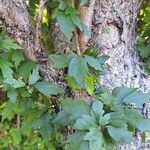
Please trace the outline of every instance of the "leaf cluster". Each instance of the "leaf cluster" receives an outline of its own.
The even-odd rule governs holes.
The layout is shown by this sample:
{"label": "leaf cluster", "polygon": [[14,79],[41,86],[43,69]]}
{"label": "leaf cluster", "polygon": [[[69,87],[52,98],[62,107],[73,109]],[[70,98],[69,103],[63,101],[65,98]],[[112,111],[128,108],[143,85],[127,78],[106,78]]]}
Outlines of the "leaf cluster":
{"label": "leaf cluster", "polygon": [[53,62],[55,67],[59,69],[61,69],[68,68],[67,73],[65,78],[69,86],[74,89],[82,89],[87,90],[87,92],[91,95],[93,95],[94,90],[94,86],[97,81],[98,83],[98,75],[101,75],[105,73],[105,69],[104,65],[106,61],[107,61],[109,57],[107,56],[97,56],[99,51],[99,49],[95,48],[90,48],[86,50],[82,56],[76,55],[75,54],[71,55],[50,55],[49,57],[52,62]]}
{"label": "leaf cluster", "polygon": [[150,95],[148,94],[143,94],[136,89],[124,87],[120,87],[113,90],[112,95],[107,89],[101,88],[95,97],[95,99],[91,105],[81,100],[77,100],[67,99],[61,100],[62,107],[62,111],[59,112],[57,117],[55,118],[55,122],[60,125],[64,126],[65,125],[72,126],[74,133],[69,136],[68,140],[68,144],[66,149],[84,150],[82,149],[91,150],[95,149],[100,150],[111,150],[119,144],[130,143],[134,140],[134,134],[137,128],[143,132],[149,131],[150,127],[150,120],[143,117],[138,110],[139,106],[144,103],[149,101]]}

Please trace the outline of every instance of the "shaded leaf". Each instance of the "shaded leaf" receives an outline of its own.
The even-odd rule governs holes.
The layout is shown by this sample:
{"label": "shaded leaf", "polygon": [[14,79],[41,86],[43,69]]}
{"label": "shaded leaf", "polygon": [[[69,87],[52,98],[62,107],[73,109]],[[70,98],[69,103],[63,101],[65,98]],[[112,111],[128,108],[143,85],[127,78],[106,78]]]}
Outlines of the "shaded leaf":
{"label": "shaded leaf", "polygon": [[16,90],[13,88],[9,88],[8,92],[7,90],[7,95],[10,101],[12,102],[16,102],[18,94]]}
{"label": "shaded leaf", "polygon": [[33,69],[32,74],[29,75],[29,85],[33,85],[34,84],[40,79],[39,70],[39,66],[37,66],[37,67]]}
{"label": "shaded leaf", "polygon": [[75,56],[77,57],[72,58],[71,62],[69,63],[69,67],[68,74],[73,77],[74,77],[74,78],[77,82],[77,83],[83,87],[84,87],[84,81],[86,77],[88,74],[88,69],[87,64],[83,57],[79,56]]}
{"label": "shaded leaf", "polygon": [[116,98],[117,103],[118,102],[121,102],[129,95],[137,90],[136,88],[132,88],[122,87],[118,87],[114,89],[112,93]]}
{"label": "shaded leaf", "polygon": [[90,113],[90,109],[88,105],[85,101],[81,100],[77,100],[67,99],[66,100],[62,100],[62,107],[64,111],[71,115],[71,119],[75,119],[79,118],[83,115],[87,115],[86,114],[88,115]]}
{"label": "shaded leaf", "polygon": [[81,132],[76,132],[69,137],[68,144],[69,142],[67,149],[68,150],[89,150],[89,147],[88,142],[83,140],[83,139],[85,135],[86,131],[79,131]]}
{"label": "shaded leaf", "polygon": [[13,143],[17,145],[20,144],[21,140],[22,142],[22,138],[21,131],[20,130],[16,128],[15,130],[15,128],[10,130],[10,134],[13,140]]}
{"label": "shaded leaf", "polygon": [[103,71],[103,69],[101,65],[97,60],[97,59],[90,56],[87,56],[86,54],[85,59],[89,65],[93,68],[98,71]]}
{"label": "shaded leaf", "polygon": [[9,38],[10,37],[5,37],[0,43],[0,46],[1,44],[2,48],[11,49],[22,49],[19,45],[14,42],[15,41]]}
{"label": "shaded leaf", "polygon": [[32,70],[36,68],[37,65],[33,62],[31,61],[24,61],[19,65],[18,72],[19,70],[19,75],[26,79],[28,79],[29,76]]}
{"label": "shaded leaf", "polygon": [[128,96],[122,101],[129,104],[134,104],[138,106],[142,106],[145,102],[146,103],[150,101],[150,94],[148,93],[142,93],[138,91],[134,92]]}
{"label": "shaded leaf", "polygon": [[88,140],[89,142],[89,149],[92,150],[98,149],[99,150],[104,150],[103,146],[104,142],[103,140],[102,133],[99,129],[100,128],[90,128],[88,134],[87,132],[85,136],[84,136],[83,140]]}
{"label": "shaded leaf", "polygon": [[107,128],[110,135],[116,142],[123,143],[128,143],[132,142],[133,138],[132,134],[126,129],[128,128],[117,128],[110,126],[107,127]]}
{"label": "shaded leaf", "polygon": [[69,62],[72,60],[70,59],[74,56],[71,56],[71,54],[69,58],[67,55],[50,55],[49,57],[52,62],[54,63],[54,67],[55,67],[59,69],[63,69],[69,66]]}
{"label": "shaded leaf", "polygon": [[0,59],[0,68],[2,72],[4,78],[13,78],[13,71],[11,67],[12,67],[12,64],[7,61],[3,59]]}
{"label": "shaded leaf", "polygon": [[99,101],[94,101],[93,106],[92,104],[92,109],[95,114],[101,116],[102,116],[104,112],[103,107],[103,103]]}
{"label": "shaded leaf", "polygon": [[143,132],[150,131],[150,119],[146,118],[143,118],[140,122],[139,121],[137,125],[136,125],[139,130]]}
{"label": "shaded leaf", "polygon": [[97,127],[95,118],[89,115],[82,115],[82,117],[76,120],[76,124],[75,122],[74,127],[76,129],[82,130],[86,130],[87,128],[87,130],[93,127]]}
{"label": "shaded leaf", "polygon": [[65,15],[66,14],[60,13],[59,14],[56,18],[57,18],[57,21],[59,25],[61,30],[67,38],[69,41],[72,37],[72,33],[75,29],[75,27],[70,17]]}
{"label": "shaded leaf", "polygon": [[85,50],[84,55],[93,56],[91,57],[96,57],[98,54],[100,50],[99,48],[89,48]]}
{"label": "shaded leaf", "polygon": [[12,61],[14,62],[16,69],[18,67],[21,62],[25,60],[24,55],[23,57],[23,52],[21,51],[13,51],[12,56]]}
{"label": "shaded leaf", "polygon": [[81,89],[81,86],[77,83],[73,77],[69,76],[68,76],[64,79],[66,79],[69,86],[74,89]]}
{"label": "shaded leaf", "polygon": [[52,83],[46,82],[38,82],[36,83],[35,84],[35,88],[40,92],[46,96],[49,97],[52,95],[57,95],[63,93],[63,90],[57,85]]}

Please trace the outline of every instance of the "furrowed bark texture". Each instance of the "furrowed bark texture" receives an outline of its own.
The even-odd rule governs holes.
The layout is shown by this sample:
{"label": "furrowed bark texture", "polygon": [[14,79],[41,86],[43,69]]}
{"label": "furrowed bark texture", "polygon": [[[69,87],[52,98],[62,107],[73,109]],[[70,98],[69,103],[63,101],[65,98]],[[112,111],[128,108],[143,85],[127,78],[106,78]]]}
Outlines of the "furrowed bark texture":
{"label": "furrowed bark texture", "polygon": [[36,40],[35,42],[36,38],[37,40],[36,35],[35,29],[33,26],[29,17],[27,7],[24,0],[0,0],[0,23],[8,32],[11,36],[13,38],[23,47],[24,53],[27,59],[29,59],[36,62],[40,65],[40,71],[41,75],[44,80],[51,80],[55,82],[56,83],[58,83],[60,80],[58,72],[54,69],[52,64],[48,59],[46,53],[44,52],[44,48],[42,44],[41,45],[37,50]]}
{"label": "furrowed bark texture", "polygon": [[[143,64],[140,61],[136,48],[136,31],[135,33],[136,26],[136,22],[139,8],[142,3],[138,0],[97,0],[96,2],[95,9],[94,20],[93,20],[95,28],[93,38],[97,46],[101,49],[103,54],[111,56],[108,62],[108,71],[106,76],[102,77],[102,84],[111,89],[115,87],[124,85],[130,87],[136,87],[140,88],[144,92],[150,92],[150,81],[149,76],[147,76],[143,68]],[[138,131],[136,134],[136,138],[135,142],[130,145],[125,145],[121,147],[118,147],[118,149],[127,150],[146,150],[150,149],[150,140],[147,136],[146,143],[142,143],[140,134]],[[142,110],[142,114],[145,116],[149,116],[150,113],[148,104],[146,104]]]}
{"label": "furrowed bark texture", "polygon": [[[138,55],[137,51],[135,47],[136,41],[136,36],[135,32],[136,22],[138,12],[141,2],[138,0],[96,0],[93,22],[93,26],[94,26],[91,39],[92,38],[96,45],[97,46],[102,49],[102,53],[110,56],[108,63],[108,70],[107,75],[101,78],[102,84],[106,86],[110,89],[112,89],[117,86],[125,85],[129,87],[136,87],[140,88],[144,92],[150,92],[150,80],[143,68],[143,65]],[[35,30],[30,21],[29,16],[26,5],[24,4],[23,0],[0,0],[0,19],[1,23],[15,40],[23,47],[26,57],[39,63],[43,79],[48,80],[52,80],[57,83],[60,79],[57,71],[53,69],[52,65],[47,59],[43,50],[43,45],[35,52]],[[53,34],[55,43],[58,47],[58,51],[65,50],[68,45],[68,51],[75,50],[74,46],[72,47],[62,34],[61,35],[57,24],[53,24]],[[147,138],[146,144],[141,142],[141,137],[139,131],[136,134],[136,140],[134,144],[121,146],[117,149],[128,150],[146,150],[150,149],[150,138]],[[150,116],[149,104],[147,104],[143,107],[142,112],[144,116]],[[61,42],[62,45],[57,45]],[[83,16],[86,18],[87,16]],[[64,46],[64,48],[61,47]]]}

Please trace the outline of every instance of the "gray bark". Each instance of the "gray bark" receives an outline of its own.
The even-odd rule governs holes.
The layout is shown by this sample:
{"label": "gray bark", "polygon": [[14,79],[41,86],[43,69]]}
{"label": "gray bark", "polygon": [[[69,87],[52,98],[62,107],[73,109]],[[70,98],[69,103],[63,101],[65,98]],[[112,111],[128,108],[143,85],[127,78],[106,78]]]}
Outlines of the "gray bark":
{"label": "gray bark", "polygon": [[[106,86],[110,89],[119,86],[125,85],[129,87],[136,87],[140,88],[144,92],[150,92],[150,81],[149,76],[144,72],[143,65],[139,58],[135,45],[136,45],[136,34],[135,30],[138,11],[141,4],[139,0],[96,0],[95,11],[93,19],[94,27],[92,35],[93,42],[102,50],[102,53],[110,56],[108,63],[108,71],[106,76],[102,77],[102,84]],[[41,72],[43,74],[43,78],[47,80],[51,79],[55,82],[60,81],[59,76],[56,70],[54,70],[52,65],[43,55],[43,45],[38,51],[35,51],[35,40],[34,42],[35,34],[35,30],[30,20],[26,5],[23,2],[23,0],[0,0],[0,20],[2,24],[10,34],[14,38],[23,46],[25,53],[29,59],[36,61],[40,64]],[[140,132],[136,132],[136,141],[130,145],[125,145],[117,149],[130,150],[148,150],[150,142],[148,137],[146,143],[142,143],[141,139]],[[56,24],[54,24],[53,29],[53,34],[56,45],[61,42],[65,48],[68,44],[68,48],[72,47],[65,38],[60,32],[58,27],[55,27]],[[144,116],[149,116],[150,112],[149,110],[148,103],[143,107],[142,112]],[[60,47],[58,45],[57,49],[61,51]],[[40,53],[42,55],[40,57],[36,54]]]}
{"label": "gray bark", "polygon": [[[102,84],[106,86],[110,89],[118,86],[122,86],[135,87],[139,88],[144,92],[150,92],[150,80],[148,75],[144,72],[142,61],[141,63],[136,48],[137,37],[136,34],[136,22],[138,13],[141,3],[139,0],[115,0],[111,1],[103,0],[96,0],[95,10],[94,21],[96,28],[94,31],[94,35],[93,37],[98,47],[101,48],[103,54],[111,56],[108,62],[108,71],[106,76],[102,77]],[[150,141],[148,137],[146,143],[142,143],[141,139],[140,132],[137,132],[135,142],[130,145],[126,145],[117,149],[130,150],[146,150],[150,149],[149,144],[150,146]],[[149,116],[150,112],[147,103],[142,110],[143,116]]]}

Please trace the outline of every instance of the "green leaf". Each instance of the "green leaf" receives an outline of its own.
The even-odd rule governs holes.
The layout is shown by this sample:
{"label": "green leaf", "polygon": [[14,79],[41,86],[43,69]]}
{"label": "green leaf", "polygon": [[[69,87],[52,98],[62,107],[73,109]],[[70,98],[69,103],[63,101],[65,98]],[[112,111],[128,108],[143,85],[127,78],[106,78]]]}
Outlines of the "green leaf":
{"label": "green leaf", "polygon": [[70,121],[69,123],[69,119],[70,115],[65,111],[63,110],[61,111],[57,114],[57,115],[54,120],[54,124],[56,125],[56,124],[60,126],[65,126],[69,125]]}
{"label": "green leaf", "polygon": [[52,117],[50,113],[45,113],[41,115],[39,119],[39,124],[41,131],[41,133],[46,143],[47,145],[49,141],[52,133],[53,131],[51,123],[52,119]]}
{"label": "green leaf", "polygon": [[20,88],[19,90],[18,88],[18,92],[20,96],[24,98],[28,98],[31,97],[31,93],[29,93],[28,89],[24,88]]}
{"label": "green leaf", "polygon": [[88,64],[93,68],[98,71],[103,71],[103,69],[101,65],[97,60],[96,58],[89,56],[85,55],[85,59]]}
{"label": "green leaf", "polygon": [[73,77],[69,76],[68,75],[65,79],[67,80],[68,86],[69,86],[74,89],[81,89],[81,86],[77,83]]}
{"label": "green leaf", "polygon": [[137,111],[139,110],[129,109],[125,109],[125,118],[128,124],[130,124],[134,129],[135,127],[138,128],[139,123],[142,122],[143,118],[144,119],[142,115]]}
{"label": "green leaf", "polygon": [[91,95],[93,95],[94,89],[94,84],[96,80],[96,77],[91,75],[92,76],[87,76],[85,79],[85,85],[87,92]]}
{"label": "green leaf", "polygon": [[71,40],[72,36],[72,33],[75,29],[75,27],[70,17],[65,15],[66,14],[61,13],[56,17],[57,19],[57,21],[59,25],[61,30],[67,38],[69,40]]}
{"label": "green leaf", "polygon": [[52,95],[56,95],[61,94],[64,92],[58,85],[52,83],[46,82],[38,82],[36,83],[35,84],[35,88],[40,92],[46,96],[49,97]]}
{"label": "green leaf", "polygon": [[145,63],[144,66],[145,64],[145,69],[146,69],[149,75],[150,71],[150,58],[148,58]]}
{"label": "green leaf", "polygon": [[143,132],[149,131],[148,132],[150,131],[150,119],[146,118],[143,118],[140,122],[139,121],[137,125],[136,125],[139,130]]}
{"label": "green leaf", "polygon": [[36,68],[37,65],[33,62],[28,60],[29,61],[25,61],[20,64],[18,69],[19,73],[19,75],[26,79],[28,79],[29,76],[32,70]]}
{"label": "green leaf", "polygon": [[100,51],[100,49],[98,48],[89,48],[85,50],[84,55],[92,56],[93,57],[97,57],[97,56]]}
{"label": "green leaf", "polygon": [[69,62],[72,60],[70,59],[74,56],[69,55],[71,56],[63,55],[50,55],[49,57],[52,62],[54,63],[54,67],[59,69],[63,69],[69,66]]}
{"label": "green leaf", "polygon": [[39,66],[37,66],[37,67],[33,69],[32,74],[29,75],[29,85],[33,85],[34,84],[40,79],[39,72]]}
{"label": "green leaf", "polygon": [[22,49],[18,44],[14,43],[14,40],[13,40],[8,37],[4,37],[6,38],[2,40],[0,44],[2,48],[9,49]]}
{"label": "green leaf", "polygon": [[109,120],[111,115],[112,114],[108,113],[104,115],[101,120],[101,124],[103,125],[107,125],[109,122]]}
{"label": "green leaf", "polygon": [[99,63],[99,64],[104,65],[106,62],[110,57],[111,56],[103,55],[101,56],[96,58]]}
{"label": "green leaf", "polygon": [[2,111],[1,113],[2,117],[1,122],[3,122],[9,115],[13,113],[14,103],[10,102],[8,102],[5,107]]}
{"label": "green leaf", "polygon": [[86,102],[82,100],[78,100],[66,99],[67,100],[62,100],[62,107],[65,112],[71,115],[71,119],[77,119],[81,117],[83,115],[88,115],[90,113],[90,109],[87,103]]}
{"label": "green leaf", "polygon": [[111,126],[107,126],[108,131],[110,135],[115,141],[123,144],[124,143],[131,143],[133,139],[133,137],[131,133],[126,129],[128,128],[116,128]]}
{"label": "green leaf", "polygon": [[13,70],[11,69],[12,65],[12,64],[7,61],[3,59],[0,59],[0,68],[2,72],[4,78],[12,78],[13,77],[12,73],[13,75]]}
{"label": "green leaf", "polygon": [[115,98],[115,97],[108,92],[105,92],[99,95],[101,96],[99,98],[105,105],[110,106],[114,104]]}
{"label": "green leaf", "polygon": [[[118,111],[116,110],[115,112],[111,112],[110,115],[111,115],[109,121],[110,125],[115,126],[113,127],[121,128],[126,126],[126,123],[124,111],[123,109],[119,110]],[[119,105],[116,107],[121,107]]]}
{"label": "green leaf", "polygon": [[87,64],[83,57],[79,56],[74,56],[76,57],[72,58],[71,62],[69,63],[69,67],[68,74],[73,77],[74,77],[74,78],[77,82],[77,83],[83,87],[84,87],[84,83],[86,76],[87,78],[88,73],[88,69]]}
{"label": "green leaf", "polygon": [[89,147],[88,142],[83,140],[83,139],[85,135],[86,131],[79,131],[81,132],[76,132],[69,137],[68,144],[69,142],[67,149],[68,150],[89,150]]}
{"label": "green leaf", "polygon": [[89,128],[89,132],[87,132],[83,139],[84,140],[92,141],[95,140],[99,139],[100,136],[100,140],[102,138],[102,134],[99,128],[95,128],[91,127],[93,128]]}
{"label": "green leaf", "polygon": [[96,149],[100,150],[104,150],[103,146],[104,142],[103,140],[102,133],[99,129],[100,128],[90,128],[88,134],[87,132],[83,139],[84,140],[88,140],[89,142],[89,149],[92,150],[96,150]]}
{"label": "green leaf", "polygon": [[116,145],[114,141],[111,137],[108,132],[105,132],[103,135],[104,143],[104,147],[105,149],[103,150],[114,150],[116,147]]}
{"label": "green leaf", "polygon": [[94,101],[93,106],[92,104],[92,109],[94,113],[100,115],[98,116],[102,116],[104,112],[103,107],[103,103],[99,101]]}
{"label": "green leaf", "polygon": [[71,19],[75,26],[77,26],[82,32],[83,30],[83,24],[80,20],[79,15],[78,17],[78,12],[75,8],[71,7],[68,7],[66,10],[66,15],[69,15]]}
{"label": "green leaf", "polygon": [[16,89],[19,88],[26,86],[25,85],[25,83],[20,79],[17,80],[13,78],[7,78],[9,79],[5,79],[4,82],[5,83],[9,84]]}
{"label": "green leaf", "polygon": [[118,87],[114,89],[112,93],[116,98],[117,103],[118,102],[121,102],[129,95],[137,90],[136,88],[132,88],[122,87]]}
{"label": "green leaf", "polygon": [[97,127],[96,121],[95,118],[89,115],[82,115],[82,117],[76,120],[76,124],[75,122],[74,127],[76,129],[82,130],[86,130],[87,128],[87,130],[93,127]]}
{"label": "green leaf", "polygon": [[77,15],[78,13],[78,11],[74,8],[72,7],[68,7],[65,12],[67,16],[68,15]]}
{"label": "green leaf", "polygon": [[123,102],[130,104],[134,104],[138,106],[142,106],[145,102],[146,103],[150,101],[150,94],[148,93],[142,93],[138,91],[135,92],[126,97]]}
{"label": "green leaf", "polygon": [[13,143],[16,145],[20,144],[20,143],[22,140],[21,131],[18,129],[11,129],[10,132],[10,134],[13,140]]}
{"label": "green leaf", "polygon": [[23,52],[21,51],[13,51],[12,56],[12,61],[14,62],[16,69],[18,67],[21,62],[25,60],[24,55],[23,57]]}
{"label": "green leaf", "polygon": [[83,31],[83,25],[80,19],[79,20],[79,16],[75,15],[71,15],[71,18],[74,24],[75,25],[81,30],[79,31]]}
{"label": "green leaf", "polygon": [[12,102],[16,102],[18,94],[16,90],[13,88],[9,88],[8,92],[7,90],[7,95],[10,101]]}
{"label": "green leaf", "polygon": [[149,57],[150,55],[150,47],[146,45],[145,44],[145,39],[144,38],[140,38],[139,42],[138,40],[138,46],[137,44],[138,51],[139,51],[141,56],[145,58]]}
{"label": "green leaf", "polygon": [[60,10],[65,10],[67,7],[67,3],[63,1],[60,1],[60,3],[58,7]]}
{"label": "green leaf", "polygon": [[135,88],[120,87],[113,90],[113,95],[116,96],[116,100],[119,102],[124,102],[130,104],[134,104],[138,106],[140,106],[144,104],[145,103],[149,102],[150,100],[150,94],[148,93],[142,93]]}
{"label": "green leaf", "polygon": [[24,133],[31,130],[34,126],[35,127],[38,122],[40,117],[42,114],[44,110],[34,109],[27,109],[26,113],[25,111],[24,113],[22,127],[21,129],[23,133]]}

